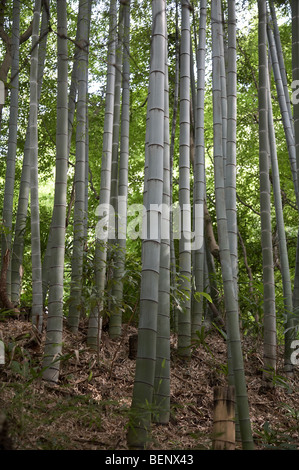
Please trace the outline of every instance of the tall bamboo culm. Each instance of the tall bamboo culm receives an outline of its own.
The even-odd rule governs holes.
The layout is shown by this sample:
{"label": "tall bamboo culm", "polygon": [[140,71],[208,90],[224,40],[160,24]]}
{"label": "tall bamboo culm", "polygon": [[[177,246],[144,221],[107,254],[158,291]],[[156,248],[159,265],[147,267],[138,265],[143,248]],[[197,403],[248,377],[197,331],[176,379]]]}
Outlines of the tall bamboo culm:
{"label": "tall bamboo culm", "polygon": [[155,421],[165,424],[169,422],[170,414],[170,210],[170,157],[169,112],[169,95],[168,72],[168,57],[167,50],[165,47],[165,91],[164,96],[165,100],[164,125],[164,161],[163,184],[163,206],[161,218],[162,230],[161,238],[160,257],[159,288],[157,327],[157,342],[154,393]]}
{"label": "tall bamboo culm", "polygon": [[[22,280],[22,271],[24,247],[24,243],[29,200],[30,186],[30,156],[29,141],[30,135],[29,130],[30,124],[28,122],[25,140],[23,161],[18,201],[14,236],[12,253],[11,276],[11,298],[14,303],[18,304],[20,301],[20,295]],[[49,11],[50,1],[44,0],[43,7],[41,25],[41,30],[38,51],[38,102],[39,104],[43,81],[44,65],[46,56],[50,17]]]}
{"label": "tall bamboo culm", "polygon": [[[298,83],[299,77],[299,3],[295,0],[291,0],[292,18],[292,80],[294,83]],[[293,290],[293,305],[295,314],[294,325],[298,327],[299,323],[299,231],[298,229],[296,255],[295,274]],[[296,153],[297,173],[297,179],[298,181],[299,169],[299,108],[298,104],[293,104],[294,137]]]}
{"label": "tall bamboo culm", "polygon": [[77,73],[78,87],[77,116],[76,139],[76,157],[74,183],[75,187],[74,220],[74,236],[72,262],[70,301],[68,320],[68,326],[71,331],[77,332],[82,308],[82,289],[83,257],[85,230],[85,215],[86,163],[86,145],[87,137],[86,133],[87,111],[87,94],[88,88],[87,84],[88,72],[89,8],[88,0],[80,0],[78,14],[80,51],[78,54],[78,69]]}
{"label": "tall bamboo culm", "polygon": [[117,7],[116,0],[111,0],[110,5],[110,12],[109,16],[110,20],[109,33],[108,58],[106,96],[104,126],[102,157],[101,166],[101,175],[99,207],[96,213],[99,218],[96,234],[95,261],[95,282],[96,298],[95,305],[93,305],[89,319],[87,337],[87,343],[91,349],[98,349],[100,340],[101,329],[100,327],[104,303],[104,294],[106,279],[107,245],[108,238],[99,227],[103,228],[101,224],[105,222],[106,219],[109,225],[111,215],[110,210],[111,178],[112,156],[114,103],[115,93],[115,65],[116,43],[117,19]]}
{"label": "tall bamboo culm", "polygon": [[165,118],[164,114],[165,100],[165,62],[167,41],[166,36],[166,13],[164,0],[152,0],[152,29],[151,58],[149,84],[148,119],[147,172],[146,191],[143,196],[146,210],[146,229],[144,235],[142,254],[142,264],[140,302],[140,313],[138,331],[138,345],[135,377],[128,435],[127,440],[130,449],[144,449],[148,443],[152,416],[154,411],[153,400],[156,366],[158,309],[159,297],[160,250],[161,244],[161,221],[162,217],[161,210],[163,198],[164,148],[164,134]]}
{"label": "tall bamboo culm", "polygon": [[[269,147],[268,116],[268,65],[267,42],[267,13],[265,0],[258,0],[259,22],[258,28],[259,60],[259,154],[260,188],[261,239],[262,248],[263,270],[264,298],[264,365],[266,370],[276,370],[276,325],[275,302],[274,270],[273,259],[271,219],[270,183],[269,174],[269,160],[270,156]],[[269,375],[266,371],[264,374],[265,378]]]}
{"label": "tall bamboo culm", "polygon": [[190,185],[190,114],[191,110],[190,95],[191,77],[190,64],[191,44],[190,21],[190,12],[188,0],[182,0],[181,5],[181,39],[180,62],[180,125],[179,160],[179,205],[181,216],[181,229],[179,243],[179,276],[180,288],[184,294],[184,298],[182,302],[181,308],[178,313],[178,354],[183,358],[189,359],[191,352],[191,250],[190,244],[191,224]]}
{"label": "tall bamboo culm", "polygon": [[123,59],[122,88],[122,101],[121,112],[120,149],[118,179],[118,210],[121,215],[121,224],[118,220],[117,231],[117,244],[114,277],[112,288],[112,295],[116,299],[110,319],[109,326],[109,334],[113,337],[121,335],[123,296],[123,286],[125,270],[126,252],[127,220],[128,179],[129,149],[130,106],[130,11],[130,2],[127,2],[124,7]]}
{"label": "tall bamboo culm", "polygon": [[67,187],[68,155],[68,56],[67,31],[67,8],[65,0],[57,0],[58,27],[57,48],[58,59],[57,68],[58,72],[57,89],[57,118],[56,141],[56,174],[52,231],[53,235],[51,251],[50,284],[49,291],[48,312],[44,358],[43,365],[44,369],[43,378],[54,383],[58,381],[60,365],[59,357],[62,351],[63,309],[64,277],[65,233]]}
{"label": "tall bamboo culm", "polygon": [[6,272],[6,289],[8,298],[11,299],[11,255],[12,233],[12,222],[13,206],[14,192],[15,170],[17,143],[18,119],[19,82],[19,57],[20,29],[20,4],[19,0],[13,1],[13,22],[12,27],[11,50],[12,61],[11,68],[11,95],[10,100],[9,131],[6,170],[3,209],[3,225],[6,229],[2,233],[2,261],[8,249],[9,264]]}
{"label": "tall bamboo culm", "polygon": [[[207,11],[207,4],[206,0],[201,0],[200,5],[199,37],[197,55],[197,94],[195,120],[195,143],[194,166],[194,208],[196,243],[194,257],[194,268],[195,288],[197,293],[201,293],[205,290],[204,269],[205,259],[204,228],[205,179],[205,151],[204,128],[204,112],[205,90],[205,70],[206,48],[206,33]],[[192,328],[191,332],[192,340],[197,338],[197,331],[199,331],[202,325],[203,315],[203,298],[201,295],[200,298],[195,300],[192,311]]]}
{"label": "tall bamboo culm", "polygon": [[39,32],[41,9],[41,0],[36,0],[34,11],[32,38],[31,67],[30,68],[30,94],[29,129],[30,135],[29,139],[30,163],[30,190],[31,212],[31,243],[32,273],[32,323],[36,326],[40,332],[42,328],[43,316],[42,278],[41,253],[40,230],[39,193],[38,162],[38,128],[37,124],[38,106],[38,54]]}
{"label": "tall bamboo culm", "polygon": [[225,309],[226,309],[228,341],[231,354],[232,368],[233,372],[239,423],[243,449],[254,449],[249,412],[249,407],[244,369],[243,356],[241,345],[239,324],[238,317],[238,304],[235,294],[228,235],[225,196],[223,161],[222,126],[221,91],[221,82],[220,78],[221,68],[220,34],[219,23],[220,0],[215,0],[212,4],[211,14],[212,22],[212,77],[213,99],[213,120],[214,142],[214,163],[216,210],[221,268],[223,282]]}

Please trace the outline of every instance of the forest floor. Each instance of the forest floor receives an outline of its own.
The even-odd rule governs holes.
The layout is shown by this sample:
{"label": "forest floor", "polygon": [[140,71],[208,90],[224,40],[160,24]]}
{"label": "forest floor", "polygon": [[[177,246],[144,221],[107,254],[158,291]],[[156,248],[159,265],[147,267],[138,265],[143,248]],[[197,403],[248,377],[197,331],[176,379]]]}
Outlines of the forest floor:
{"label": "forest floor", "polygon": [[[43,349],[43,344],[32,331],[30,321],[10,319],[0,323],[0,337],[6,345],[5,365],[0,365],[0,411],[5,413],[8,425],[8,434],[13,450],[127,450],[126,433],[134,380],[135,361],[129,358],[129,336],[137,332],[136,327],[125,325],[122,336],[119,340],[111,340],[105,331],[102,336],[102,345],[98,354],[86,348],[86,330],[82,324],[78,336],[64,330],[60,382],[56,385],[51,385],[42,380],[40,373]],[[171,342],[171,417],[168,425],[153,424],[149,450],[208,450],[212,448],[213,419],[213,392],[215,386],[227,385],[226,368],[226,344],[222,335],[215,328],[193,349],[191,361],[185,364],[177,357],[174,336]],[[242,340],[252,428],[256,449],[299,449],[299,371],[297,366],[293,380],[287,379],[282,374],[283,358],[282,349],[278,348],[278,371],[273,380],[275,387],[264,388],[262,377],[263,362],[262,357],[262,345],[254,338],[247,337]],[[237,441],[237,449],[242,447]]]}

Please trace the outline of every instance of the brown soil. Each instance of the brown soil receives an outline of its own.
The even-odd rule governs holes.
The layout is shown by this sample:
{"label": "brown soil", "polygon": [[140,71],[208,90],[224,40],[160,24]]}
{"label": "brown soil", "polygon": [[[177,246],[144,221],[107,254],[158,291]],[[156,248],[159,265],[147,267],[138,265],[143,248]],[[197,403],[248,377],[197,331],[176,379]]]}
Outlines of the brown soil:
{"label": "brown soil", "polygon": [[[129,358],[129,335],[136,333],[136,328],[125,325],[122,337],[118,340],[111,340],[107,333],[103,332],[101,349],[98,354],[89,350],[85,343],[85,327],[81,325],[79,335],[74,335],[64,330],[63,357],[59,384],[51,385],[39,378],[43,351],[43,337],[41,344],[33,332],[30,322],[11,319],[0,323],[0,337],[6,344],[5,365],[0,366],[0,412],[4,412],[7,419],[8,437],[14,450],[127,450],[126,433],[134,380],[135,361]],[[194,348],[191,361],[186,365],[177,357],[174,336],[171,343],[171,418],[168,425],[153,424],[149,449],[162,450],[212,449],[213,413],[213,390],[216,385],[227,385],[226,368],[226,346],[223,337],[215,330],[206,336],[205,341]],[[243,340],[244,359],[252,427],[256,449],[299,449],[299,375],[298,366],[292,379],[286,379],[281,371],[283,364],[282,349],[278,350],[278,371],[274,381],[275,387],[264,387],[262,375],[263,364],[261,344],[248,337]],[[237,441],[237,449],[242,447]]]}

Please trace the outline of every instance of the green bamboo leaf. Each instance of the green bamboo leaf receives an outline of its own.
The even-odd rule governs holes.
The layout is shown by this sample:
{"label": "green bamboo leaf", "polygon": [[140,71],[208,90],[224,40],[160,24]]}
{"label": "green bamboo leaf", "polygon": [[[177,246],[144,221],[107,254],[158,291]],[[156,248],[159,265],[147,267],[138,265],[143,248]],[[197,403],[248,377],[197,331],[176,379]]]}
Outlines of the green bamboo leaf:
{"label": "green bamboo leaf", "polygon": [[207,293],[203,292],[195,292],[194,295],[195,299],[199,302],[201,299],[201,297],[205,297],[208,301],[208,302],[213,303],[211,296]]}

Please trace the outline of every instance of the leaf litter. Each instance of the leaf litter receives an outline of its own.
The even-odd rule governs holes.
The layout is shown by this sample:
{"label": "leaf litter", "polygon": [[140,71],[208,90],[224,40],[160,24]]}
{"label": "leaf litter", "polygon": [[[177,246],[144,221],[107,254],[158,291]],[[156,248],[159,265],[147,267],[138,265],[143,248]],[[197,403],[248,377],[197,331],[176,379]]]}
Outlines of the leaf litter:
{"label": "leaf litter", "polygon": [[[102,334],[102,343],[98,352],[91,351],[86,345],[86,325],[83,321],[77,334],[70,333],[65,327],[63,334],[63,352],[59,383],[53,385],[42,380],[41,373],[44,337],[39,338],[33,330],[30,322],[17,319],[10,319],[0,323],[0,335],[5,344],[5,364],[0,367],[0,410],[6,417],[10,442],[13,450],[127,450],[126,435],[134,382],[135,360],[129,359],[129,336],[137,333],[136,327],[125,324],[121,338],[113,341],[105,330]],[[170,420],[167,425],[153,424],[148,449],[153,450],[210,450],[212,446],[213,420],[213,396],[214,386],[227,386],[226,346],[224,337],[215,328],[193,347],[190,361],[184,363],[176,354],[176,337],[171,335],[171,407]],[[283,348],[278,348],[278,371],[273,379],[275,387],[264,387],[262,375],[262,345],[256,338],[245,337],[242,341],[250,414],[256,449],[299,449],[299,372],[297,367],[291,380],[283,376]],[[236,449],[241,449],[237,433]]]}

